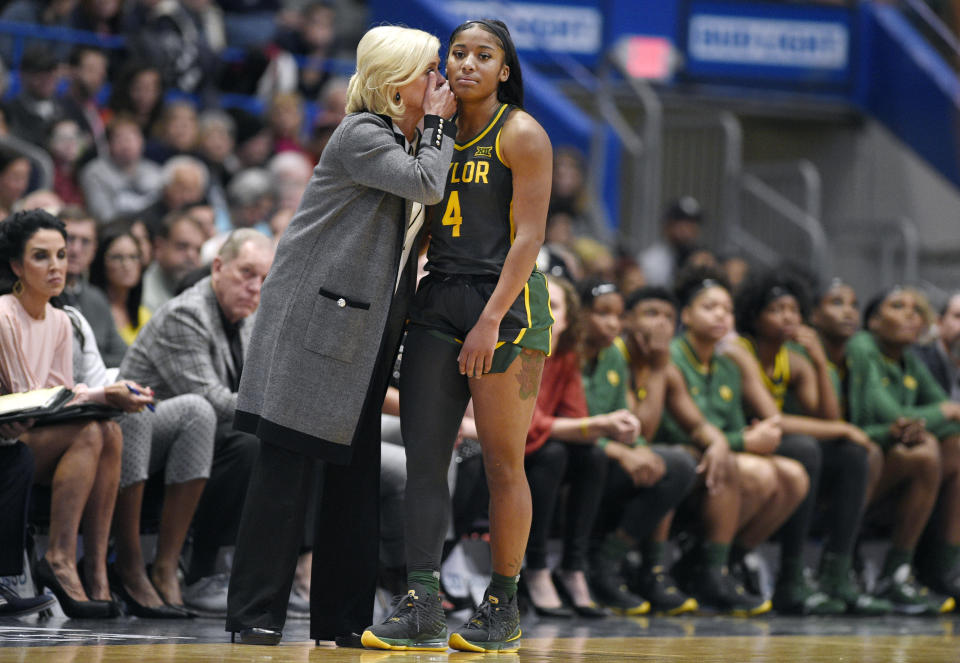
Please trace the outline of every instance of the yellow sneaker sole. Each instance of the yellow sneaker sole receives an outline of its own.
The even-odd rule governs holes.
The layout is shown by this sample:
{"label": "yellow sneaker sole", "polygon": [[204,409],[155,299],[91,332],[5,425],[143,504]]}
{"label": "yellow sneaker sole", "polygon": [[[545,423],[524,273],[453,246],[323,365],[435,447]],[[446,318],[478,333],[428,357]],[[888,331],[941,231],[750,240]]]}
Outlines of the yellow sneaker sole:
{"label": "yellow sneaker sole", "polygon": [[498,646],[494,648],[487,648],[468,642],[458,632],[451,635],[449,642],[449,646],[453,649],[460,651],[484,653],[514,653],[519,651],[520,647],[519,640],[523,632],[521,632],[514,637],[502,643],[496,643]]}
{"label": "yellow sneaker sole", "polygon": [[361,643],[365,648],[374,649],[400,651],[423,651],[446,652],[448,648],[445,646],[413,645],[396,645],[384,641],[368,630],[361,635]]}

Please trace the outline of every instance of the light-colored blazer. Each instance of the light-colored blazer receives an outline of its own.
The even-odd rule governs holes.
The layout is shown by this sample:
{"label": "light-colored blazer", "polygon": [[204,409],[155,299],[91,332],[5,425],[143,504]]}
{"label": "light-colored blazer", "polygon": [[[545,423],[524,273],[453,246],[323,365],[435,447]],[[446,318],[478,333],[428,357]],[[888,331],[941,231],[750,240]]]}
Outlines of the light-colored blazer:
{"label": "light-colored blazer", "polygon": [[238,403],[236,427],[295,450],[336,462],[349,462],[350,449],[384,333],[395,288],[409,201],[430,205],[441,202],[457,129],[452,123],[431,115],[424,119],[424,131],[416,154],[411,156],[397,143],[389,118],[366,112],[349,114],[332,134],[296,213],[280,241],[273,266],[263,286],[258,316],[245,362]]}
{"label": "light-colored blazer", "polygon": [[[161,307],[145,325],[126,354],[119,370],[120,378],[129,379],[153,389],[157,398],[161,400],[189,393],[201,395],[213,406],[219,422],[231,421],[236,407],[237,396],[230,388],[230,378],[233,361],[221,318],[219,305],[213,290],[210,277],[206,277]],[[239,331],[242,349],[248,350],[255,315],[240,321]]]}

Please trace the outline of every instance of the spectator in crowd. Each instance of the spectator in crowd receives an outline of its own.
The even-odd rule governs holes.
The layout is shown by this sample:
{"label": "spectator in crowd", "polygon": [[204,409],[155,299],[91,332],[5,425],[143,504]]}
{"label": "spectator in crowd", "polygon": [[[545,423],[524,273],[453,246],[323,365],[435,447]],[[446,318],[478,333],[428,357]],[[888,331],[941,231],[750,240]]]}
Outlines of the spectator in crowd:
{"label": "spectator in crowd", "polygon": [[110,367],[119,367],[128,346],[120,336],[114,323],[109,301],[103,291],[88,280],[89,269],[97,250],[97,228],[96,221],[82,209],[72,208],[61,212],[59,219],[65,223],[67,235],[67,281],[63,293],[64,302],[80,310],[92,327],[100,353],[106,365]]}
{"label": "spectator in crowd", "polygon": [[61,99],[66,118],[73,120],[85,136],[84,146],[90,148],[94,154],[101,155],[107,154],[106,128],[102,118],[98,95],[107,80],[108,58],[103,51],[95,47],[80,44],[72,50],[69,57],[69,87]]}
{"label": "spectator in crowd", "polygon": [[108,104],[109,111],[112,116],[124,115],[133,118],[140,129],[143,136],[148,136],[159,117],[163,107],[164,86],[161,72],[153,63],[132,61],[123,68],[113,86]]}
{"label": "spectator in crowd", "polygon": [[294,151],[279,153],[268,162],[267,168],[272,178],[272,188],[276,196],[276,204],[278,208],[288,210],[296,210],[313,172],[313,165],[302,153]]}
{"label": "spectator in crowd", "polygon": [[[736,300],[737,328],[741,335],[737,342],[746,351],[739,356],[756,367],[781,416],[782,439],[776,453],[793,458],[804,464],[811,486],[808,496],[782,530],[780,570],[773,603],[778,612],[788,614],[841,614],[848,612],[870,615],[887,614],[893,606],[858,590],[848,575],[872,476],[878,477],[883,455],[863,430],[844,420],[827,356],[814,330],[803,323],[807,310],[806,292],[799,281],[777,270],[754,275],[743,286]],[[806,580],[803,555],[818,498],[830,503],[825,521],[820,591]]]}
{"label": "spectator in crowd", "polygon": [[213,206],[201,201],[184,206],[184,210],[198,222],[203,229],[205,239],[210,239],[216,235],[216,211]]}
{"label": "spectator in crowd", "polygon": [[[30,448],[17,439],[30,428],[25,422],[0,424],[0,577],[20,575],[23,571],[24,550],[26,542],[27,515],[34,472],[34,459]],[[33,597],[21,597],[14,588],[4,583],[0,583],[0,618],[27,616],[47,609],[56,602],[53,596],[43,593]]]}
{"label": "spectator in crowd", "polygon": [[236,129],[236,123],[228,113],[220,110],[204,110],[198,118],[198,149],[200,157],[206,164],[211,174],[211,189],[217,188],[221,193],[232,175],[239,171],[240,165],[234,152]]}
{"label": "spectator in crowd", "polygon": [[20,138],[42,148],[46,146],[52,124],[64,116],[65,111],[60,101],[55,95],[60,75],[60,62],[54,51],[42,44],[35,44],[26,49],[20,62],[20,77],[22,89],[17,96],[5,103],[4,111],[9,131]]}
{"label": "spectator in crowd", "polygon": [[156,199],[162,184],[161,170],[159,166],[143,157],[144,138],[139,125],[132,118],[120,116],[112,120],[107,131],[108,135],[109,153],[90,162],[81,171],[79,180],[89,210],[100,223],[107,223],[122,215],[140,211]]}
{"label": "spectator in crowd", "polygon": [[575,147],[565,146],[557,149],[554,155],[551,197],[550,205],[553,210],[567,212],[572,222],[572,230],[575,236],[592,238],[608,245],[611,238],[608,228],[604,226],[596,216],[587,180],[586,162],[583,154]]}
{"label": "spectator in crowd", "polygon": [[[122,454],[120,492],[117,503],[115,524],[116,564],[108,569],[110,589],[125,602],[129,615],[150,618],[181,618],[189,615],[182,607],[165,605],[144,575],[140,546],[140,517],[143,482],[136,479],[146,476],[149,465],[161,470],[166,463],[169,478],[181,477],[190,473],[201,474],[209,469],[215,419],[211,406],[200,396],[186,395],[163,403],[148,411],[132,412],[120,419],[124,442]],[[170,590],[179,601],[179,583],[176,572],[180,548],[195,505],[178,485],[169,485],[158,540],[157,556],[153,568],[154,584]],[[79,310],[65,305],[64,310],[70,318],[73,329],[73,359],[75,379],[81,380],[90,387],[110,388],[111,380],[98,351],[92,328]],[[150,390],[135,383],[120,383],[130,393],[140,392],[152,399]],[[156,446],[151,450],[151,431],[157,434]],[[194,486],[186,486],[188,494],[191,489],[199,499],[199,493]],[[127,577],[140,582],[128,582]],[[128,591],[127,585],[137,588]]]}
{"label": "spectator in crowd", "polygon": [[275,45],[303,59],[299,65],[297,90],[304,98],[311,99],[317,98],[321,89],[330,78],[326,65],[328,59],[334,56],[336,7],[328,1],[322,0],[312,0],[300,7],[298,19],[292,28],[284,28],[278,31]]}
{"label": "spectator in crowd", "polygon": [[199,136],[198,118],[196,108],[190,101],[185,99],[170,102],[165,105],[155,128],[154,136],[146,141],[145,156],[149,159],[159,164],[164,164],[172,157],[178,155],[195,155]]}
{"label": "spectator in crowd", "polygon": [[124,18],[124,31],[127,37],[127,47],[134,58],[153,63],[159,67],[166,87],[176,89],[188,94],[204,95],[215,78],[217,62],[214,53],[206,41],[206,36],[180,1],[142,0],[128,3]]}
{"label": "spectator in crowd", "polygon": [[232,178],[226,190],[226,198],[229,214],[217,216],[217,234],[205,242],[201,255],[201,263],[208,264],[213,260],[229,233],[238,228],[254,228],[267,235],[272,234],[269,222],[275,203],[274,181],[268,170],[261,168],[250,168],[242,171]]}
{"label": "spectator in crowd", "polygon": [[152,264],[154,251],[153,246],[155,238],[146,224],[143,220],[135,216],[125,221],[129,223],[130,234],[137,240],[141,256],[141,264],[144,271]]}
{"label": "spectator in crowd", "polygon": [[219,546],[234,544],[250,473],[259,445],[257,437],[233,429],[233,420],[241,371],[252,328],[252,317],[258,306],[261,286],[273,260],[273,248],[269,238],[251,229],[242,229],[232,233],[214,261],[210,275],[182,293],[154,315],[134,342],[120,370],[120,375],[151,386],[160,400],[186,394],[200,394],[213,406],[217,419],[212,470],[195,516],[193,549],[190,567],[186,575],[185,604],[207,611],[225,613],[227,578],[215,575],[215,564]]}
{"label": "spectator in crowd", "polygon": [[[921,309],[913,293],[899,286],[886,289],[867,304],[863,317],[867,328],[853,335],[845,346],[849,417],[885,449],[884,470],[872,499],[895,498],[897,515],[891,543],[876,588],[877,595],[892,602],[896,611],[905,614],[935,614],[952,610],[958,595],[958,561],[960,557],[960,480],[960,404],[951,401],[921,361],[907,349],[916,341],[923,324]],[[928,520],[931,539],[917,559],[916,570],[922,574],[919,580],[941,595],[928,592],[913,577],[914,553]],[[935,504],[938,512],[932,517]]]}
{"label": "spectator in crowd", "polygon": [[222,11],[214,0],[181,0],[181,3],[203,36],[206,43],[213,52],[220,53],[227,45]]}
{"label": "spectator in crowd", "polygon": [[538,269],[547,274],[562,277],[572,282],[578,282],[582,277],[582,268],[573,247],[572,221],[568,213],[561,211],[551,211],[547,219],[544,243],[538,258]]}
{"label": "spectator in crowd", "polygon": [[673,283],[675,275],[690,253],[696,248],[700,238],[703,213],[699,202],[691,196],[683,196],[672,203],[665,212],[662,229],[663,238],[643,251],[638,257],[638,261],[642,268],[648,284],[668,287]]}
{"label": "spectator in crowd", "polygon": [[204,201],[209,180],[209,174],[203,162],[193,156],[179,155],[169,159],[161,168],[161,188],[157,200],[139,212],[137,216],[149,226],[155,235],[157,234],[164,219],[169,213],[181,211],[188,206]]}
{"label": "spectator in crowd", "polygon": [[200,253],[204,240],[204,231],[202,225],[188,213],[184,211],[172,212],[165,217],[154,237],[153,254],[153,261],[143,274],[143,305],[154,314],[168,301],[176,295],[179,281],[192,270],[200,267]]}
{"label": "spectator in crowd", "polygon": [[348,83],[347,79],[336,77],[327,81],[322,90],[317,101],[318,110],[307,146],[307,150],[312,155],[314,162],[318,161],[330,136],[342,120],[345,114]]}
{"label": "spectator in crowd", "polygon": [[954,292],[946,301],[940,312],[937,327],[937,337],[928,344],[914,348],[914,350],[930,371],[940,385],[953,401],[960,402],[960,292]]}
{"label": "spectator in crowd", "polygon": [[573,240],[573,250],[582,268],[583,280],[591,279],[612,282],[616,281],[616,258],[610,249],[599,241],[589,237],[578,237]]}
{"label": "spectator in crowd", "polygon": [[65,118],[56,122],[52,127],[49,142],[49,153],[52,158],[54,169],[53,190],[64,203],[83,207],[85,203],[83,192],[79,185],[77,167],[78,161],[86,146],[86,137],[82,135],[81,129],[75,120],[69,118]]}
{"label": "spectator in crowd", "polygon": [[5,217],[10,213],[17,201],[21,199],[26,192],[29,185],[31,166],[29,159],[19,152],[4,145],[0,145],[0,217]]}
{"label": "spectator in crowd", "polygon": [[236,123],[236,143],[235,152],[238,162],[238,169],[261,167],[265,164],[273,154],[273,135],[267,123],[261,118],[236,108],[231,113]]}
{"label": "spectator in crowd", "polygon": [[268,112],[268,122],[273,141],[272,151],[276,153],[291,151],[303,152],[302,140],[303,108],[303,101],[299,94],[293,93],[279,93],[272,98]]}
{"label": "spectator in crowd", "polygon": [[52,191],[43,189],[33,191],[17,201],[13,207],[13,211],[25,211],[37,209],[41,209],[55,216],[59,215],[64,207],[64,203],[57,194]]}
{"label": "spectator in crowd", "polygon": [[[67,616],[78,618],[102,618],[118,614],[111,598],[106,569],[107,546],[120,471],[122,438],[119,426],[111,420],[81,420],[31,428],[19,436],[35,455],[37,482],[52,486],[49,545],[35,569],[38,583],[53,590]],[[100,402],[135,412],[153,399],[145,395],[133,396],[125,383],[93,388],[74,381],[71,322],[66,313],[52,305],[50,300],[60,294],[66,282],[67,268],[66,232],[63,223],[40,209],[17,213],[0,224],[0,266],[5,294],[0,299],[0,392],[11,393],[64,385],[77,393],[73,403]],[[82,523],[84,549],[82,583],[77,568],[77,538]]]}
{"label": "spectator in crowd", "polygon": [[734,295],[738,292],[740,287],[745,281],[750,272],[751,267],[746,257],[738,253],[728,253],[719,257],[720,266],[727,280],[730,284]]}
{"label": "spectator in crowd", "polygon": [[90,267],[90,282],[106,294],[115,327],[120,336],[127,345],[131,345],[139,332],[149,319],[151,314],[149,309],[142,305],[142,258],[139,245],[126,224],[116,223],[103,228],[99,235],[96,254]]}

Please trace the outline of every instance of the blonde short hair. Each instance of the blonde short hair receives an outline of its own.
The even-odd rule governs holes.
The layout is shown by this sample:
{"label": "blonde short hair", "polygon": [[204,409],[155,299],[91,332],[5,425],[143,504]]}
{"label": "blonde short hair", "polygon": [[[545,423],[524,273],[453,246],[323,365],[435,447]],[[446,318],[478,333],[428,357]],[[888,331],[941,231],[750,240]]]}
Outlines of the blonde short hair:
{"label": "blonde short hair", "polygon": [[368,31],[359,42],[357,49],[357,71],[350,79],[347,96],[346,112],[351,113],[365,110],[399,119],[405,112],[402,102],[395,101],[395,96],[399,88],[410,83],[423,74],[438,55],[440,44],[436,37],[424,31],[396,26],[378,26]]}

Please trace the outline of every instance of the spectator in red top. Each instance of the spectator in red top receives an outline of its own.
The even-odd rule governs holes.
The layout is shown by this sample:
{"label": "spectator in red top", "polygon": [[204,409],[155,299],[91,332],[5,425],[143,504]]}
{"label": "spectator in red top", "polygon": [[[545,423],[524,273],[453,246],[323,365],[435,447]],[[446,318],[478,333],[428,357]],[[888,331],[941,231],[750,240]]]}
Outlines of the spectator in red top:
{"label": "spectator in red top", "polygon": [[[559,574],[561,587],[586,586],[587,547],[602,494],[607,465],[605,452],[594,442],[601,437],[633,441],[639,433],[639,420],[627,410],[589,417],[581,376],[580,338],[577,324],[579,300],[571,284],[562,278],[550,276],[548,280],[556,346],[544,366],[541,386],[526,443],[525,467],[532,496],[533,512],[524,579],[534,608],[539,615],[570,618],[575,613],[563,605],[546,563],[547,540],[560,488],[564,481],[570,485],[565,522],[563,557]],[[594,605],[575,604],[574,608],[582,616],[600,617],[606,614]]]}

